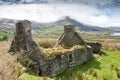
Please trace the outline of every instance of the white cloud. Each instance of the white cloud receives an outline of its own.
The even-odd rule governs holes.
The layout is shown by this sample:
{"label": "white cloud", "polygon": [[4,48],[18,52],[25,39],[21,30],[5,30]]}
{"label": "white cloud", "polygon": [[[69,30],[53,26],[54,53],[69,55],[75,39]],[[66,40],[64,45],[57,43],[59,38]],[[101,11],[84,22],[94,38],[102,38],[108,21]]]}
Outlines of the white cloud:
{"label": "white cloud", "polygon": [[57,20],[63,17],[64,16],[70,16],[70,17],[86,24],[94,25],[99,26],[112,26],[116,25],[120,26],[120,24],[117,23],[120,21],[120,19],[117,19],[113,17],[112,18],[106,15],[105,12],[94,7],[89,6],[80,4],[30,4],[22,5],[24,4],[19,5],[15,4],[17,5],[0,5],[0,17],[14,19],[18,19],[22,20],[23,19],[27,19],[36,21],[41,22],[52,22]]}

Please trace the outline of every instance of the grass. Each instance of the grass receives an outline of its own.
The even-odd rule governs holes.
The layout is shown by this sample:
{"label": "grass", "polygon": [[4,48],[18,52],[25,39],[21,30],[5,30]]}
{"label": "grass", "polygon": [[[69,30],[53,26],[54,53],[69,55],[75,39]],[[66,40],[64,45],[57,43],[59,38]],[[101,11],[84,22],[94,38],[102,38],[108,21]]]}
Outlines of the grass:
{"label": "grass", "polygon": [[17,79],[20,80],[55,80],[47,77],[40,77],[34,73],[33,72],[29,72],[29,75],[28,73],[24,73]]}
{"label": "grass", "polygon": [[[74,68],[73,70],[67,70],[60,74],[55,78],[58,80],[119,80],[120,78],[118,78],[120,73],[119,74],[119,70],[118,70],[120,67],[120,51],[106,51],[106,54],[108,55],[100,55],[96,54],[94,55],[94,59]],[[45,78],[45,79],[42,77],[40,77],[33,73],[32,74],[30,73],[24,73],[20,76],[20,80],[56,80],[53,78]]]}
{"label": "grass", "polygon": [[8,38],[12,38],[13,36],[13,34],[11,33],[7,33],[0,31],[0,41],[3,40],[5,36]]}

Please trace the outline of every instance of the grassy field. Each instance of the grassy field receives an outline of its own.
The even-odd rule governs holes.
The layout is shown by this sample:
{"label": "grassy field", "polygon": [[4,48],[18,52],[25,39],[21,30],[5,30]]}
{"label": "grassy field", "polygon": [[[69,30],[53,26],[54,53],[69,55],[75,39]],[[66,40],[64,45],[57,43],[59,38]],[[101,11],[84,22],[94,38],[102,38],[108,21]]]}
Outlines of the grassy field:
{"label": "grassy field", "polygon": [[[1,64],[0,69],[0,80],[56,80],[54,79],[59,80],[119,80],[120,76],[120,51],[111,49],[111,51],[106,51],[106,55],[102,55],[94,54],[94,59],[91,59],[93,60],[87,62],[82,65],[78,66],[74,69],[72,71],[68,70],[67,70],[56,77],[54,78],[39,77],[37,74],[31,72],[29,73],[25,73],[21,72],[26,68],[22,67],[21,67],[18,69],[17,66],[19,66],[16,60],[17,56],[13,55],[15,56],[9,54],[8,52],[11,42],[11,40],[7,40],[9,41],[0,41],[0,66]],[[15,72],[15,68],[19,70],[16,71],[18,72]],[[110,45],[104,46],[108,47],[112,45],[111,44]],[[40,44],[43,45],[45,44]],[[16,76],[17,74],[17,78]]]}
{"label": "grassy field", "polygon": [[19,80],[120,80],[120,51],[106,51],[106,55],[102,55],[94,54],[94,59],[92,59],[92,60],[85,63],[79,66],[78,66],[74,69],[70,71],[71,70],[66,70],[66,71],[58,75],[57,77],[53,78],[46,78],[40,77],[35,74],[30,72],[31,73],[23,73],[19,78]]}

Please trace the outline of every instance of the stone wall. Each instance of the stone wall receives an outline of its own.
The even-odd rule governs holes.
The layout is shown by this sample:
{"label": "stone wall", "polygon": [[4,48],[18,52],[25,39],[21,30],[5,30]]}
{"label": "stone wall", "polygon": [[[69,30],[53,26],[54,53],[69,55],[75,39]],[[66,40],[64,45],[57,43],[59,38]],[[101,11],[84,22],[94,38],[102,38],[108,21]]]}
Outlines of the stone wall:
{"label": "stone wall", "polygon": [[99,53],[101,50],[102,44],[98,43],[88,42],[86,44],[91,46],[93,50],[94,53]]}
{"label": "stone wall", "polygon": [[86,48],[82,48],[80,49],[76,49],[72,51],[67,52],[69,53],[62,55],[64,54],[60,55],[56,55],[56,57],[49,60],[47,60],[43,61],[40,65],[41,65],[40,68],[42,77],[43,76],[46,76],[44,75],[51,77],[55,76],[60,73],[64,71],[70,69],[68,70],[74,69],[74,67],[83,63],[91,59],[92,59],[93,55],[92,57],[92,53],[91,48],[87,49]]}
{"label": "stone wall", "polygon": [[30,44],[34,43],[32,39],[31,32],[31,22],[27,20],[23,20],[25,21],[18,21],[16,24],[16,31],[15,36],[12,42],[10,49],[11,52],[21,52],[22,50],[25,51],[23,50],[28,51],[31,49],[32,45]]}

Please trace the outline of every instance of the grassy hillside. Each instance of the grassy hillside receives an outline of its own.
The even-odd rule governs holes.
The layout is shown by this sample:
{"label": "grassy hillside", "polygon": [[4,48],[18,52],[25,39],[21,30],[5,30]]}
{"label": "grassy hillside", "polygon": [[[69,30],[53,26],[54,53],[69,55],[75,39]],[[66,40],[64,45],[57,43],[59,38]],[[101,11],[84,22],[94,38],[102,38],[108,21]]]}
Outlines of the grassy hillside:
{"label": "grassy hillside", "polygon": [[28,73],[23,73],[19,78],[19,80],[119,80],[120,78],[120,51],[106,51],[106,55],[100,55],[96,54],[94,55],[94,59],[91,59],[93,60],[87,62],[82,65],[78,66],[75,69],[71,70],[73,71],[67,70],[56,77],[54,78],[46,78],[40,77],[33,73],[32,72]]}
{"label": "grassy hillside", "polygon": [[[62,26],[58,26],[60,27],[48,28],[40,30],[33,30],[33,37],[46,38],[58,38],[62,35],[64,31],[64,27]],[[81,36],[81,38],[82,36],[85,40],[90,38],[94,39],[94,38],[107,36],[109,34],[106,32],[101,32],[95,31],[91,32],[87,31],[89,32],[79,30],[78,26],[76,29],[77,31]]]}
{"label": "grassy hillside", "polygon": [[45,38],[58,38],[62,35],[64,31],[63,27],[59,27],[55,28],[48,28],[41,30],[35,30],[33,31],[33,35],[34,37]]}

